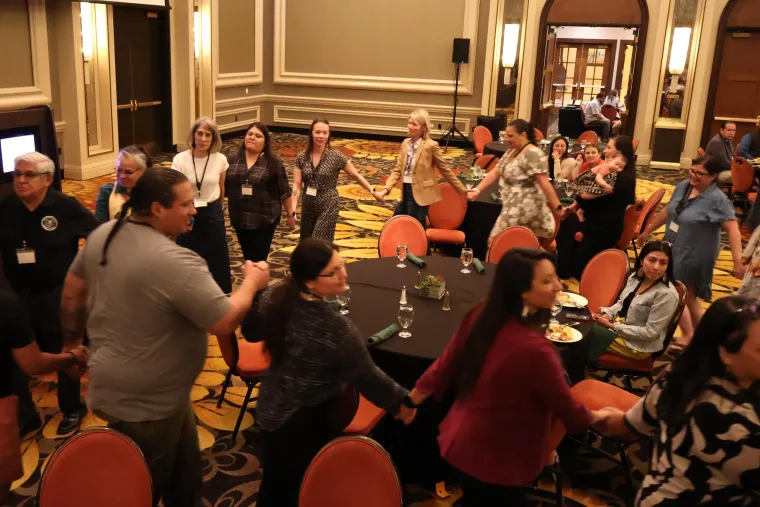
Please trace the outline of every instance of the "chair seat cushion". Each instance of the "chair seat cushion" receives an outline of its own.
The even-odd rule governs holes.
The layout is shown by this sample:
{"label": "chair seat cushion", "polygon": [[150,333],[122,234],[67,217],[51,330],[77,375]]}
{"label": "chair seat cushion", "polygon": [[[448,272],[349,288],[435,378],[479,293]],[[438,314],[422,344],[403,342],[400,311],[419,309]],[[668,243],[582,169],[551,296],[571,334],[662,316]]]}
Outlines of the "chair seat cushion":
{"label": "chair seat cushion", "polygon": [[434,243],[459,244],[464,244],[466,237],[464,232],[456,230],[438,229],[430,228],[425,231],[429,242]]}
{"label": "chair seat cushion", "polygon": [[607,370],[626,370],[647,373],[651,373],[654,366],[654,359],[652,356],[642,359],[637,359],[625,358],[612,354],[602,354],[597,358],[596,363],[597,368]]}
{"label": "chair seat cushion", "polygon": [[607,407],[612,407],[617,408],[623,411],[627,411],[631,408],[638,402],[640,398],[634,394],[610,384],[593,379],[588,379],[575,384],[571,389],[572,395],[582,404],[590,410],[597,410]]}
{"label": "chair seat cushion", "polygon": [[751,192],[748,194],[748,198],[751,202],[755,202],[757,198],[758,193],[756,192]]}
{"label": "chair seat cushion", "polygon": [[264,341],[253,343],[245,341],[238,341],[239,353],[239,358],[236,367],[238,375],[242,377],[260,377],[268,368],[271,362],[271,358],[270,353],[266,350]]}
{"label": "chair seat cushion", "polygon": [[369,434],[385,415],[386,411],[376,406],[364,397],[360,395],[358,408],[353,419],[344,430],[344,433],[351,434],[365,435]]}

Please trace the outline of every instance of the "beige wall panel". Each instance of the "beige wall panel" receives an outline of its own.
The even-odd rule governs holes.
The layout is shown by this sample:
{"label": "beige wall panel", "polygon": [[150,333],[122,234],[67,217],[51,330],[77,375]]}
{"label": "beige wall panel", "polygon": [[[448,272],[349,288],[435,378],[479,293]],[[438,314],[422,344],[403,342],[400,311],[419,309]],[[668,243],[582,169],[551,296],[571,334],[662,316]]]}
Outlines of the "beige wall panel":
{"label": "beige wall panel", "polygon": [[382,77],[407,77],[425,79],[450,79],[452,75],[451,57],[453,37],[462,37],[465,1],[459,0],[387,0],[380,2],[348,0],[287,0],[285,52],[287,72],[377,76]]}
{"label": "beige wall panel", "polygon": [[219,21],[219,74],[247,72],[253,72],[255,68],[255,0],[220,0],[218,9]]}
{"label": "beige wall panel", "polygon": [[60,92],[60,83],[58,67],[57,63],[58,59],[58,47],[55,43],[56,37],[56,27],[55,23],[56,19],[55,12],[50,6],[51,0],[47,0],[46,4],[48,37],[49,44],[48,45],[49,54],[52,102],[52,106],[54,114],[54,119],[57,121],[62,118]]}
{"label": "beige wall panel", "polygon": [[32,53],[30,23],[28,2],[19,0],[0,0],[0,32],[4,46],[5,57],[0,58],[0,88],[17,88],[34,86],[33,58]]}
{"label": "beige wall panel", "polygon": [[259,121],[260,115],[260,109],[258,105],[254,107],[245,109],[241,108],[239,111],[235,111],[231,113],[217,113],[216,119],[221,132],[242,131],[251,123],[255,121]]}
{"label": "beige wall panel", "polygon": [[217,104],[220,100],[235,99],[239,98],[244,99],[259,96],[262,92],[260,85],[247,85],[249,86],[244,86],[225,88],[216,88],[216,96]]}

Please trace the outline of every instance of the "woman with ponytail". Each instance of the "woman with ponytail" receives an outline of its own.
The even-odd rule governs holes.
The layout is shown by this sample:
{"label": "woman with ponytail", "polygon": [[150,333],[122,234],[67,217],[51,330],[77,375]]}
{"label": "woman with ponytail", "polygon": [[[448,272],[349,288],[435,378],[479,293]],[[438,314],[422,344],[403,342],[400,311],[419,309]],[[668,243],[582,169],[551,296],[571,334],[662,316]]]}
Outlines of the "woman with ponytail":
{"label": "woman with ponytail", "polygon": [[[407,390],[397,384],[376,366],[370,357],[365,342],[352,322],[340,314],[336,305],[328,301],[329,297],[345,292],[347,279],[344,262],[333,244],[317,238],[306,238],[298,245],[291,257],[291,275],[288,280],[265,291],[248,319],[261,333],[272,356],[271,364],[261,384],[256,413],[256,419],[264,438],[264,472],[257,503],[259,507],[297,507],[301,479],[312,459],[336,432],[330,425],[331,405],[347,386],[352,386],[373,403],[408,423],[413,419],[415,411],[407,397]],[[244,324],[244,332],[250,340],[249,328]]]}
{"label": "woman with ponytail", "polygon": [[499,178],[503,208],[490,234],[488,241],[489,246],[500,233],[508,227],[519,226],[527,227],[539,238],[550,238],[554,236],[555,221],[552,213],[560,214],[561,204],[549,178],[547,159],[541,150],[535,146],[536,140],[534,127],[528,122],[520,118],[510,123],[506,130],[506,137],[511,149],[500,159],[496,169],[488,174],[479,185],[468,193],[468,200],[474,201],[480,192],[489,187]]}

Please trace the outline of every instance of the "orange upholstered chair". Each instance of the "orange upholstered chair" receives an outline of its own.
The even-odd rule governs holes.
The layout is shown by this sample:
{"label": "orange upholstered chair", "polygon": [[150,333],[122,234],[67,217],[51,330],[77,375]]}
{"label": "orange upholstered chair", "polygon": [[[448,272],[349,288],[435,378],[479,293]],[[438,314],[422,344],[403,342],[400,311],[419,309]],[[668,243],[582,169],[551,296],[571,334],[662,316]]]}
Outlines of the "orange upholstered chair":
{"label": "orange upholstered chair", "polygon": [[747,214],[750,204],[755,202],[757,198],[757,193],[750,191],[754,181],[754,169],[743,157],[737,156],[733,158],[731,166],[731,178],[733,183],[731,195],[731,199],[735,206],[744,210],[742,217],[742,221]]}
{"label": "orange upholstered chair", "polygon": [[579,284],[579,293],[588,300],[588,310],[598,314],[600,307],[609,307],[614,303],[621,290],[629,269],[629,263],[627,255],[624,251],[616,249],[609,249],[601,252],[592,258],[583,271]]}
{"label": "orange upholstered chair", "polygon": [[534,134],[537,141],[540,141],[545,139],[545,137],[542,131],[536,128],[534,128]]}
{"label": "orange upholstered chair", "polygon": [[591,130],[589,130],[582,133],[578,140],[579,143],[585,142],[592,145],[597,145],[599,141],[599,137],[597,133]]}
{"label": "orange upholstered chair", "polygon": [[646,359],[635,359],[625,358],[611,354],[603,353],[597,358],[594,367],[599,370],[607,370],[603,381],[607,382],[614,377],[621,376],[625,387],[630,391],[634,391],[631,378],[647,378],[651,385],[653,378],[654,360],[667,349],[677,328],[686,303],[686,288],[681,282],[675,281],[675,287],[679,296],[679,304],[667,327],[663,347]]}
{"label": "orange upholstered chair", "polygon": [[142,452],[130,438],[112,429],[96,427],[85,430],[68,439],[53,452],[41,477],[37,498],[37,506],[44,507],[149,507],[153,506],[151,479],[148,467]]}
{"label": "orange upholstered chair", "polygon": [[697,153],[700,158],[705,156],[706,154],[704,148],[700,147],[698,147]]}
{"label": "orange upholstered chair", "polygon": [[473,142],[475,150],[475,157],[476,159],[483,156],[483,152],[485,145],[493,141],[493,137],[489,129],[482,125],[476,127],[473,133]]}
{"label": "orange upholstered chair", "polygon": [[409,252],[419,257],[427,255],[428,245],[427,237],[424,229],[417,219],[407,215],[397,215],[388,220],[383,227],[380,234],[378,244],[378,251],[379,257],[396,257],[396,246],[401,243],[406,244]]}
{"label": "orange upholstered chair", "polygon": [[374,440],[361,436],[344,436],[336,439],[327,444],[315,457],[304,475],[299,496],[299,507],[392,507],[400,507],[402,503],[402,491],[398,475],[389,454]]}
{"label": "orange upholstered chair", "polygon": [[440,187],[442,198],[441,200],[429,206],[428,215],[431,225],[432,226],[425,231],[428,241],[433,244],[452,244],[459,245],[465,243],[465,233],[456,229],[463,223],[467,209],[467,200],[465,195],[458,192],[448,183],[442,183]]}
{"label": "orange upholstered chair", "polygon": [[358,407],[353,418],[343,431],[346,434],[368,436],[374,429],[378,423],[382,420],[387,411],[378,407],[372,403],[363,396],[359,394]]}
{"label": "orange upholstered chair", "polygon": [[644,201],[637,201],[636,203],[628,207],[624,215],[624,228],[620,238],[617,244],[618,248],[625,250],[636,234],[639,225],[642,212],[645,205]]}
{"label": "orange upholstered chair", "polygon": [[514,248],[519,247],[533,248],[538,249],[540,245],[535,235],[529,228],[519,226],[509,227],[503,231],[497,236],[488,250],[486,261],[490,263],[497,264],[506,252]]}
{"label": "orange upholstered chair", "polygon": [[475,161],[475,165],[483,169],[488,173],[496,167],[499,159],[495,155],[487,154],[489,155],[484,155],[480,157]]}
{"label": "orange upholstered chair", "polygon": [[637,257],[638,255],[636,241],[640,235],[646,228],[652,220],[656,217],[659,206],[666,192],[666,189],[659,189],[652,194],[646,202],[639,215],[639,220],[634,233],[631,244]]}
{"label": "orange upholstered chair", "polygon": [[254,387],[262,378],[271,363],[271,356],[267,350],[264,341],[250,342],[243,340],[239,341],[235,335],[218,335],[217,340],[224,360],[229,369],[226,376],[217,405],[220,408],[232,375],[238,375],[248,388],[235,426],[232,435],[232,440],[235,441],[248,404],[251,400],[251,394]]}
{"label": "orange upholstered chair", "polygon": [[639,144],[639,140],[635,139],[632,140],[632,145],[634,152],[635,155],[636,153],[640,143]]}
{"label": "orange upholstered chair", "polygon": [[617,120],[617,116],[618,114],[616,108],[610,104],[606,104],[601,107],[601,114],[606,118],[610,120],[610,122],[615,123]]}

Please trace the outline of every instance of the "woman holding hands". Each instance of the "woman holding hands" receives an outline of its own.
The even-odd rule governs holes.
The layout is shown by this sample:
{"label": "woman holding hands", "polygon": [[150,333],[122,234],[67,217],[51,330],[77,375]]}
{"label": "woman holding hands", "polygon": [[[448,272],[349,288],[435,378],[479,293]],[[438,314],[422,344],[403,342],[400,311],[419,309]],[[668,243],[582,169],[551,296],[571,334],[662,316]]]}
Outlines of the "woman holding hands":
{"label": "woman holding hands", "polygon": [[300,241],[312,236],[332,242],[339,211],[339,198],[336,186],[341,169],[371,194],[378,201],[382,201],[382,195],[374,190],[348,159],[339,150],[331,148],[330,143],[331,135],[329,123],[326,119],[318,118],[312,122],[306,150],[297,154],[293,188],[294,202],[297,202],[303,186],[304,190],[302,209]]}
{"label": "woman holding hands", "polygon": [[414,217],[426,228],[428,206],[442,199],[435,172],[436,168],[460,194],[464,194],[467,190],[449,168],[447,163],[443,158],[438,143],[429,137],[430,121],[427,111],[421,109],[413,111],[410,115],[407,126],[410,137],[402,142],[401,148],[396,164],[381,193],[383,198],[388,195],[399,179],[403,179],[403,189],[401,201],[395,210],[394,215],[408,215]]}
{"label": "woman holding hands", "polygon": [[241,149],[228,157],[230,165],[225,183],[228,200],[230,220],[238,238],[245,259],[255,262],[266,261],[276,228],[280,224],[282,208],[285,207],[288,225],[293,229],[296,224],[296,214],[286,170],[281,160],[272,153],[270,134],[265,124],[254,122],[249,126]]}
{"label": "woman holding hands", "polygon": [[468,199],[473,202],[482,190],[491,186],[499,177],[503,208],[490,234],[488,241],[489,247],[500,233],[508,227],[519,226],[527,227],[539,238],[551,238],[554,234],[555,221],[552,214],[561,212],[561,204],[549,178],[547,160],[542,151],[535,146],[536,139],[533,126],[525,120],[517,119],[509,124],[506,130],[506,137],[511,149],[502,156],[495,170],[488,173],[478,186],[468,193]]}

